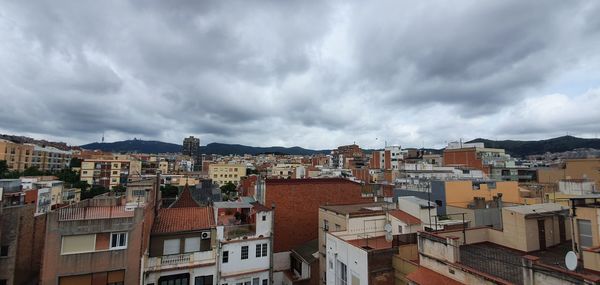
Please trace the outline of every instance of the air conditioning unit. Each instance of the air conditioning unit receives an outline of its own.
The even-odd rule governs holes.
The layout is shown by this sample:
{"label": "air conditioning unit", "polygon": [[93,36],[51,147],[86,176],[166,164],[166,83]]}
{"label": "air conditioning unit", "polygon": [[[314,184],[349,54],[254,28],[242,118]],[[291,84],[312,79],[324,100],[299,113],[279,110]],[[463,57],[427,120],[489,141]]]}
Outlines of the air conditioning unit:
{"label": "air conditioning unit", "polygon": [[210,239],[210,232],[202,232],[201,237],[203,239]]}

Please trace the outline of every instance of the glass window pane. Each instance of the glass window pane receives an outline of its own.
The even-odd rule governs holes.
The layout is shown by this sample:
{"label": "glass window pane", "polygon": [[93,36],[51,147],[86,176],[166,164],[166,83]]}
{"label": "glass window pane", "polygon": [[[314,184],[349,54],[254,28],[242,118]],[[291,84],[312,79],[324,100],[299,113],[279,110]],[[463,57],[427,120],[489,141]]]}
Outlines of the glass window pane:
{"label": "glass window pane", "polygon": [[195,237],[191,238],[186,238],[185,241],[185,248],[184,252],[188,253],[189,252],[195,252],[200,251],[200,244],[201,240],[200,237]]}

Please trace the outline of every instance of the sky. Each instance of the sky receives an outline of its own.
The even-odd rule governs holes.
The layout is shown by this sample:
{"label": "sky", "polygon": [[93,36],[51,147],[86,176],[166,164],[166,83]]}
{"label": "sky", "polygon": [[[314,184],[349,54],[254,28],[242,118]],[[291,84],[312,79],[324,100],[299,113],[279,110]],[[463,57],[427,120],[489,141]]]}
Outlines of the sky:
{"label": "sky", "polygon": [[212,142],[235,143],[257,146],[299,146],[322,150],[354,142],[365,148],[381,148],[385,143],[413,147],[443,147],[447,142],[481,137],[492,139],[544,139],[568,134],[583,137],[599,137],[600,129],[600,1],[182,1],[85,1],[44,0],[40,1],[0,0],[0,132],[61,141],[75,145],[100,141],[103,133],[107,142],[134,138],[179,143],[188,135],[200,136],[202,145]]}

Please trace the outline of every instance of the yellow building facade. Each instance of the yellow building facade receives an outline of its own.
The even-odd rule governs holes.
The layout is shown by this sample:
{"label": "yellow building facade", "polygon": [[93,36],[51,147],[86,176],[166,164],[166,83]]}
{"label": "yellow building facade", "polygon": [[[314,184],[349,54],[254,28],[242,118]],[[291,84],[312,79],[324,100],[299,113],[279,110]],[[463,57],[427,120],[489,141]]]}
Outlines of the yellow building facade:
{"label": "yellow building facade", "polygon": [[230,182],[238,186],[241,178],[246,176],[246,166],[242,164],[209,164],[209,176],[213,181],[213,183],[217,183],[220,187],[221,186]]}

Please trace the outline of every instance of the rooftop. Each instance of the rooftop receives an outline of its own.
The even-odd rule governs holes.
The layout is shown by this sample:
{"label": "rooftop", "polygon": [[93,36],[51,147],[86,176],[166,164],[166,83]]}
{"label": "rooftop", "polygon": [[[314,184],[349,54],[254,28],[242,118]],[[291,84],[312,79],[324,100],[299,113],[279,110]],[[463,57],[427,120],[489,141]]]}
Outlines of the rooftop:
{"label": "rooftop", "polygon": [[351,244],[357,247],[361,248],[365,250],[371,250],[388,249],[393,247],[393,243],[390,241],[388,242],[385,238],[385,236],[380,236],[376,237],[373,237],[363,238],[351,240],[347,240],[347,243]]}
{"label": "rooftop", "polygon": [[164,233],[186,232],[204,229],[209,229],[214,226],[213,208],[209,207],[191,207],[187,208],[168,208],[159,210],[158,216],[156,218],[151,232],[157,234]]}
{"label": "rooftop", "polygon": [[169,208],[181,208],[198,207],[200,206],[193,198],[189,189],[189,186],[186,184],[181,194],[174,203],[169,206]]}
{"label": "rooftop", "polygon": [[524,205],[518,206],[506,207],[503,209],[510,211],[526,215],[535,214],[545,213],[558,212],[568,210],[568,207],[560,204],[554,203],[545,203],[541,204]]}
{"label": "rooftop", "polygon": [[318,259],[316,258],[315,258],[313,254],[318,252],[318,239],[315,239],[308,242],[302,244],[296,247],[291,250],[294,254],[295,253],[301,257],[305,261],[310,264]]}
{"label": "rooftop", "polygon": [[431,207],[436,207],[436,205],[434,202],[430,202],[424,199],[419,198],[415,196],[402,196],[397,198],[399,199],[397,200],[402,200],[410,202],[416,204],[420,205],[422,207],[427,207],[428,205]]}
{"label": "rooftop", "polygon": [[405,212],[401,210],[392,210],[388,212],[391,216],[392,216],[405,223],[408,225],[416,225],[421,224],[421,220],[420,219]]}
{"label": "rooftop", "polygon": [[457,281],[424,267],[421,267],[407,275],[407,277],[409,280],[421,285],[462,285],[463,283]]}
{"label": "rooftop", "polygon": [[380,214],[384,213],[385,208],[392,209],[396,206],[392,203],[386,202],[374,202],[372,203],[346,204],[331,205],[327,205],[321,206],[322,209],[344,215]]}

